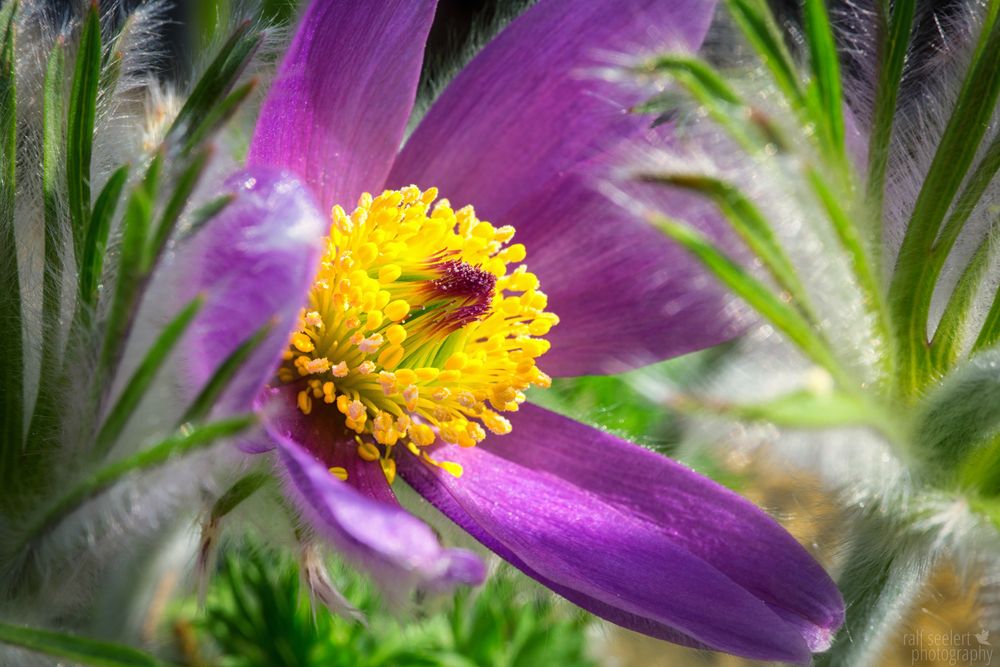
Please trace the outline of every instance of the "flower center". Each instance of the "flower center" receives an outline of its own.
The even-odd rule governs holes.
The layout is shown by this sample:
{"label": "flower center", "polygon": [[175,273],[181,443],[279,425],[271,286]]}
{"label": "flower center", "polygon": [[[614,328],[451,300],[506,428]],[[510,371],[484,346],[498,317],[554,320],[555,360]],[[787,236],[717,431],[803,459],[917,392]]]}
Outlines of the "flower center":
{"label": "flower center", "polygon": [[[517,410],[529,385],[548,387],[552,380],[536,366],[536,359],[547,351],[550,343],[542,338],[559,319],[546,311],[547,296],[538,290],[539,280],[521,264],[527,254],[522,244],[509,244],[515,230],[510,225],[498,228],[477,218],[471,205],[456,211],[432,188],[424,191],[412,186],[373,197],[365,192],[350,216],[339,206],[333,207],[331,228],[321,266],[277,376],[281,383],[297,386],[297,408],[307,416],[315,410],[338,410],[347,429],[354,431],[358,455],[366,461],[380,461],[390,483],[395,475],[394,449],[401,448],[459,477],[462,467],[452,462],[435,460],[425,450],[438,440],[472,447],[486,437],[486,429],[498,435],[511,432],[511,423],[499,413]],[[347,471],[335,467],[330,471],[344,478]]]}

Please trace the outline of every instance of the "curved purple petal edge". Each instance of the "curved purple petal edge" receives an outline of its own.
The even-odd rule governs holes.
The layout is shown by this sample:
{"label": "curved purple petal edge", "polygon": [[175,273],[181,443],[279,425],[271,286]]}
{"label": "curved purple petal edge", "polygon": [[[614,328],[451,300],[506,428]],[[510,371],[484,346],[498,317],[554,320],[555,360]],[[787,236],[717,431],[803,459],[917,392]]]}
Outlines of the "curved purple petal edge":
{"label": "curved purple petal edge", "polygon": [[538,407],[526,405],[512,419],[514,433],[467,450],[454,446],[438,447],[434,456],[462,464],[465,473],[459,481],[417,461],[400,460],[400,473],[411,486],[457,524],[519,568],[582,607],[622,625],[675,642],[721,650],[754,658],[807,663],[813,651],[824,650],[843,620],[843,601],[829,576],[781,526],[748,501],[667,458]]}
{"label": "curved purple petal edge", "polygon": [[482,561],[473,553],[462,549],[442,548],[432,530],[425,524],[398,505],[374,500],[334,476],[304,448],[289,438],[279,436],[276,441],[281,462],[288,480],[285,490],[312,527],[335,546],[340,552],[378,577],[388,593],[397,592],[416,587],[432,591],[446,590],[460,584],[475,585],[484,582],[486,572]]}
{"label": "curved purple petal edge", "polygon": [[400,144],[414,102],[421,67],[424,45],[434,14],[436,0],[388,0],[377,2],[346,0],[312,2],[298,28],[258,118],[247,163],[288,169],[310,184],[324,212],[339,203],[349,209],[363,191],[379,192]]}
{"label": "curved purple petal edge", "polygon": [[243,365],[216,406],[218,410],[228,412],[250,410],[260,390],[273,375],[311,285],[322,248],[321,242],[326,226],[307,187],[286,172],[259,168],[232,175],[223,188],[234,196],[228,206],[199,233],[177,264],[188,292],[204,291],[208,299],[185,341],[187,369],[195,387],[203,386],[227,356],[265,324],[273,322],[272,332]]}

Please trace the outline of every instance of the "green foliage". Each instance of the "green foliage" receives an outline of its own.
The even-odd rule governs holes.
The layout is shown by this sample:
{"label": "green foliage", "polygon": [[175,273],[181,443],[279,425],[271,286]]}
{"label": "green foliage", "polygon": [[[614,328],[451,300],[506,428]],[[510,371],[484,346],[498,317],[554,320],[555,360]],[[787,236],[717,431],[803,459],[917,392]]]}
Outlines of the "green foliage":
{"label": "green foliage", "polygon": [[0,642],[6,643],[53,657],[62,658],[93,667],[171,667],[166,663],[162,662],[150,655],[129,647],[91,639],[85,637],[14,625],[0,624]]}
{"label": "green foliage", "polygon": [[590,618],[543,593],[514,570],[502,567],[480,590],[463,590],[450,601],[432,601],[433,606],[412,621],[389,615],[372,585],[343,564],[331,563],[331,577],[347,599],[368,617],[365,624],[338,616],[310,601],[295,564],[285,554],[246,548],[226,555],[208,593],[204,611],[184,615],[179,623],[183,626],[193,622],[199,647],[186,649],[188,666],[207,660],[224,667],[534,667],[540,665],[572,665],[582,667],[592,664],[584,653],[584,636]]}

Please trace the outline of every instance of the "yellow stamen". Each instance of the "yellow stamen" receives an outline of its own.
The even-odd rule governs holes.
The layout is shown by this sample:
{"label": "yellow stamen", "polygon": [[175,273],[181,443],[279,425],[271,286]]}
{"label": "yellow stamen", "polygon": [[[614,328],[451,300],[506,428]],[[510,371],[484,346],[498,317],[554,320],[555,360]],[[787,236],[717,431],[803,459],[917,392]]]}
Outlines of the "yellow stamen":
{"label": "yellow stamen", "polygon": [[[515,233],[511,226],[496,227],[479,219],[470,205],[456,210],[432,188],[424,191],[412,186],[376,196],[363,194],[351,213],[335,205],[324,257],[309,298],[277,372],[277,382],[297,385],[296,404],[304,415],[316,410],[333,410],[356,435],[358,457],[380,465],[390,483],[396,476],[395,450],[408,452],[456,477],[463,473],[460,464],[432,459],[426,449],[439,440],[471,448],[490,433],[501,435],[511,432],[511,422],[499,413],[516,411],[530,386],[549,387],[552,379],[537,368],[537,360],[550,348],[544,337],[559,319],[545,310],[548,301],[536,277],[522,264],[528,253],[523,244],[509,244]],[[331,473],[346,479],[346,469],[331,468]]]}

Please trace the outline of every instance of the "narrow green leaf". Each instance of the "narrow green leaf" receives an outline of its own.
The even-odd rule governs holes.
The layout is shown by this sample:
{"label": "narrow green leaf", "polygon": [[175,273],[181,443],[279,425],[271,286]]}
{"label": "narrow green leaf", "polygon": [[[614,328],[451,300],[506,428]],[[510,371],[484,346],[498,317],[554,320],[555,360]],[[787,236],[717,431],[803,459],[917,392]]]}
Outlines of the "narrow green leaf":
{"label": "narrow green leaf", "polygon": [[737,264],[716,248],[710,241],[694,230],[665,216],[653,214],[650,218],[650,222],[691,254],[709,272],[785,335],[808,357],[827,370],[842,387],[849,387],[854,384],[842,369],[827,345],[801,314],[772,293],[768,287],[748,274]]}
{"label": "narrow green leaf", "polygon": [[244,431],[256,422],[255,415],[241,415],[196,427],[186,427],[152,447],[110,464],[87,477],[53,503],[36,519],[25,533],[25,539],[16,551],[22,551],[39,537],[54,527],[63,519],[91,499],[109,488],[130,474],[150,471],[174,459],[205,448],[221,438],[230,437]]}
{"label": "narrow green leaf", "polygon": [[0,43],[0,286],[0,406],[0,486],[8,487],[16,470],[15,461],[21,450],[23,440],[24,416],[23,362],[24,358],[22,325],[23,311],[15,231],[17,125],[16,78],[14,55],[16,3],[10,3],[0,11],[0,29],[2,36]]}
{"label": "narrow green leaf", "polygon": [[780,89],[793,109],[801,113],[806,109],[806,96],[793,59],[784,42],[784,37],[765,0],[727,0],[726,4],[732,16],[764,64],[770,71]]}
{"label": "narrow green leaf", "polygon": [[931,362],[936,372],[943,376],[958,360],[971,307],[989,264],[991,245],[988,236],[981,244],[963,271],[948,301],[931,343]]}
{"label": "narrow green leaf", "polygon": [[824,136],[827,153],[839,167],[847,166],[844,138],[843,102],[841,89],[839,59],[825,0],[806,0],[804,6],[804,25],[809,51],[817,107],[813,116],[820,124]]}
{"label": "narrow green leaf", "polygon": [[973,345],[972,352],[978,352],[991,348],[1000,341],[1000,290],[994,296],[990,309],[980,331],[979,335]]}
{"label": "narrow green leaf", "polygon": [[189,406],[180,421],[181,424],[189,422],[195,423],[205,418],[225,389],[243,364],[268,336],[273,329],[273,323],[269,322],[260,328],[231,352],[215,371],[212,376]]}
{"label": "narrow green leaf", "polygon": [[64,84],[65,47],[63,40],[59,38],[49,57],[44,82],[43,123],[43,189],[45,232],[45,264],[43,294],[43,330],[47,332],[45,336],[46,347],[43,351],[43,362],[55,362],[55,352],[50,341],[58,341],[61,291],[63,260],[62,255],[64,237],[60,215],[59,186],[63,161],[65,105]]}
{"label": "narrow green leaf", "polygon": [[176,141],[180,146],[190,148],[192,137],[207,132],[203,128],[206,123],[218,122],[219,118],[215,108],[219,105],[219,101],[229,94],[239,77],[253,57],[261,43],[263,35],[250,21],[244,21],[220,48],[217,55],[200,79],[172,124],[167,136],[167,142]]}
{"label": "narrow green leaf", "polygon": [[977,51],[978,56],[971,65],[915,204],[906,231],[889,289],[889,303],[897,328],[900,356],[898,385],[903,395],[911,395],[920,390],[930,374],[930,359],[926,330],[933,288],[923,278],[941,225],[979,149],[1000,94],[1000,69],[995,64],[1000,61],[1000,21],[995,20],[996,7],[1000,6],[1000,0],[992,0],[989,12],[994,18],[985,25]]}
{"label": "narrow green leaf", "polygon": [[134,310],[145,283],[143,268],[152,221],[162,157],[162,153],[155,157],[147,172],[145,179],[133,189],[128,201],[123,221],[123,229],[118,272],[116,278],[114,294],[105,324],[97,377],[104,379],[109,378],[113,369],[117,364],[134,314]]}
{"label": "narrow green leaf", "polygon": [[152,656],[130,647],[78,636],[41,629],[0,623],[0,642],[46,655],[70,660],[94,667],[168,667],[168,663],[163,662]]}
{"label": "narrow green leaf", "polygon": [[208,114],[191,133],[186,145],[184,151],[189,152],[226,124],[257,87],[258,82],[254,79],[238,87],[223,100],[211,108]]}
{"label": "narrow green leaf", "polygon": [[735,186],[712,177],[700,174],[645,174],[638,176],[640,180],[672,186],[700,194],[714,203],[728,220],[731,226],[743,239],[773,277],[778,286],[790,295],[793,303],[807,320],[815,321],[806,291],[798,277],[796,270],[771,229],[767,220],[757,207]]}
{"label": "narrow green leaf", "polygon": [[880,43],[880,64],[875,95],[872,129],[868,147],[868,172],[867,177],[868,197],[876,224],[871,225],[873,248],[882,249],[882,219],[885,179],[897,102],[915,11],[916,0],[896,0],[892,4],[890,17],[886,19],[889,3],[885,2],[879,4],[880,32],[882,36]]}
{"label": "narrow green leaf", "polygon": [[63,175],[63,161],[65,113],[64,77],[65,45],[60,37],[50,54],[44,79],[42,177],[43,203],[45,228],[42,321],[43,330],[40,381],[28,435],[28,447],[45,446],[45,430],[54,428],[58,417],[53,393],[59,383],[45,380],[58,376],[64,338],[61,320],[61,301],[64,260],[63,253],[65,239],[59,190]]}
{"label": "narrow green leaf", "polygon": [[92,0],[84,22],[81,39],[77,53],[68,111],[66,164],[68,204],[73,231],[75,255],[79,262],[91,209],[91,160],[93,136],[96,117],[96,106],[102,59],[101,32],[98,3]]}
{"label": "narrow green leaf", "polygon": [[85,240],[80,270],[80,300],[88,308],[96,304],[97,294],[97,286],[104,269],[104,260],[113,219],[120,200],[122,191],[127,181],[130,167],[126,164],[121,166],[113,173],[96,199]]}
{"label": "narrow green leaf", "polygon": [[865,307],[872,316],[880,339],[887,347],[884,358],[884,371],[887,375],[892,373],[895,361],[894,340],[882,284],[877,274],[873,272],[873,267],[878,265],[871,261],[861,237],[861,233],[856,223],[856,217],[849,215],[842,204],[843,197],[838,197],[816,169],[808,168],[807,175],[811,186],[826,214],[841,246],[847,254],[850,266],[865,299]]}
{"label": "narrow green leaf", "polygon": [[644,64],[639,68],[639,72],[668,74],[673,76],[686,75],[699,83],[706,92],[719,101],[733,105],[743,106],[743,100],[729,85],[725,80],[711,65],[696,57],[683,54],[667,54],[657,56]]}
{"label": "narrow green leaf", "polygon": [[101,457],[110,449],[122,432],[167,358],[204,304],[204,297],[198,296],[183,308],[164,328],[143,359],[126,385],[114,407],[110,410],[97,436],[93,450],[95,457]]}
{"label": "narrow green leaf", "polygon": [[215,524],[259,489],[273,477],[269,474],[262,472],[253,472],[242,477],[233,484],[213,505],[210,514],[210,521]]}
{"label": "narrow green leaf", "polygon": [[149,244],[143,266],[143,272],[150,272],[154,268],[188,203],[189,199],[205,170],[215,150],[210,146],[205,146],[193,155],[181,171],[177,179],[172,193],[165,206]]}
{"label": "narrow green leaf", "polygon": [[181,240],[186,240],[195,236],[198,232],[206,224],[222,212],[236,197],[231,194],[224,194],[208,202],[192,213],[189,225],[182,231],[180,236]]}

